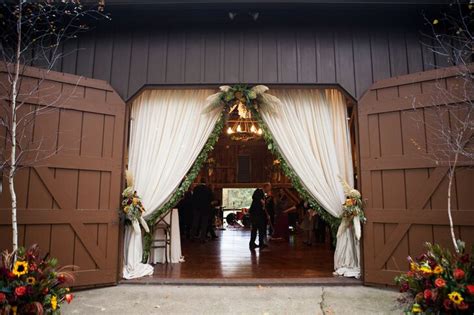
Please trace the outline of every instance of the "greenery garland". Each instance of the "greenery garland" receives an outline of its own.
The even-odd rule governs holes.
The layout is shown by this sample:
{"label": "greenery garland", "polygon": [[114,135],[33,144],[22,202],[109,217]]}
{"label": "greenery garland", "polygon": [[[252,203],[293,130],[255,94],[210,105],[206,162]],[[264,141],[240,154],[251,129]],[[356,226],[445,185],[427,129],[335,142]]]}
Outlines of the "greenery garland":
{"label": "greenery garland", "polygon": [[[232,86],[222,86],[219,93],[212,95],[208,98],[208,105],[205,111],[209,112],[219,109],[223,111],[215,127],[201,152],[190,170],[179,187],[173,194],[171,198],[159,209],[152,214],[147,220],[148,225],[153,227],[160,217],[174,207],[183,197],[197,177],[201,169],[207,160],[209,154],[213,149],[221,134],[227,118],[229,109],[233,106],[236,101],[242,102],[253,114],[263,131],[263,135],[269,150],[274,154],[281,163],[281,167],[284,173],[291,181],[293,186],[299,194],[302,199],[308,202],[315,211],[330,225],[332,234],[335,242],[335,236],[341,221],[342,220],[331,215],[320,206],[318,202],[314,199],[301,182],[299,177],[283,157],[278,146],[266,124],[258,111],[262,109],[272,112],[274,111],[274,104],[280,101],[276,97],[265,93],[269,88],[259,85],[249,89],[247,85],[236,85]],[[149,233],[145,233],[144,240],[143,262],[147,261],[149,256],[153,237],[153,230]]]}

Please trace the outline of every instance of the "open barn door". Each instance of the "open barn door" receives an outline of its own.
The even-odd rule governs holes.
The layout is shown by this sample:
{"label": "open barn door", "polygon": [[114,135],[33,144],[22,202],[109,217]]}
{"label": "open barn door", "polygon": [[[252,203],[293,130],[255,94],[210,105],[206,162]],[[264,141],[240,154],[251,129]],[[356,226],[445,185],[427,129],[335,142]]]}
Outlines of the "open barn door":
{"label": "open barn door", "polygon": [[[112,284],[117,282],[119,255],[119,214],[123,156],[125,113],[125,103],[107,82],[54,72],[48,72],[35,68],[26,68],[21,81],[21,91],[25,105],[19,116],[34,112],[33,119],[24,136],[31,142],[41,145],[41,151],[25,158],[23,167],[16,175],[16,186],[18,201],[19,242],[23,247],[37,243],[43,252],[58,258],[61,265],[75,265],[76,286]],[[7,177],[3,174],[3,191],[0,195],[0,250],[11,249],[11,221]],[[0,71],[0,80],[7,84],[6,71],[4,67]],[[5,144],[2,139],[0,150],[5,150]],[[0,134],[6,132],[0,128]]]}
{"label": "open barn door", "polygon": [[[424,242],[436,242],[453,249],[449,233],[447,209],[447,163],[437,163],[432,156],[436,135],[430,126],[430,122],[436,115],[435,111],[446,102],[455,105],[465,97],[459,89],[459,80],[455,77],[458,72],[454,69],[444,69],[424,72],[392,78],[375,83],[366,93],[359,102],[359,118],[362,194],[367,201],[366,207],[367,223],[364,229],[364,279],[366,283],[385,284],[394,285],[394,277],[408,268],[407,255],[418,256],[424,249]],[[474,182],[474,173],[466,167],[472,165],[472,161],[461,161],[455,176],[453,214],[456,235],[468,243],[474,241],[474,205],[472,201]],[[448,100],[442,93],[441,87],[450,91]],[[444,118],[453,123],[454,119],[451,112]],[[466,96],[472,99],[474,95],[472,90]]]}

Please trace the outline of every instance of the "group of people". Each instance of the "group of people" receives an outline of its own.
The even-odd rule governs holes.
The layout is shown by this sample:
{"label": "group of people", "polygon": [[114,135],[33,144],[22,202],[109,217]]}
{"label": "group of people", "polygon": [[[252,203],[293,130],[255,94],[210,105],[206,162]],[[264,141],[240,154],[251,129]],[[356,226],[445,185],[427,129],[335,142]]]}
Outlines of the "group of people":
{"label": "group of people", "polygon": [[216,215],[218,202],[214,199],[214,194],[210,186],[207,185],[205,180],[201,180],[199,184],[195,186],[193,190],[186,192],[183,198],[177,206],[179,212],[180,222],[180,229],[182,233],[186,238],[204,243],[209,237],[212,239],[217,239],[218,237],[215,232],[214,224]]}
{"label": "group of people", "polygon": [[[289,240],[290,214],[296,214],[300,219],[300,227],[304,232],[305,236],[304,243],[309,246],[311,246],[315,237],[317,242],[325,243],[326,227],[325,222],[313,210],[308,202],[303,201],[297,205],[291,205],[288,197],[282,189],[278,190],[277,195],[274,197],[271,183],[265,183],[263,187],[255,190],[252,196],[252,203],[249,212],[252,226],[251,231],[251,236],[249,244],[249,248],[253,250],[258,247],[263,249],[269,245],[266,243],[267,233],[270,237],[270,240]],[[297,222],[292,222],[293,227],[297,225]],[[256,244],[257,234],[259,241],[258,245]],[[300,215],[298,216],[298,210],[300,210]]]}
{"label": "group of people", "polygon": [[[287,195],[282,188],[277,190],[275,195],[271,184],[267,183],[255,190],[252,196],[252,202],[248,212],[250,217],[251,227],[251,236],[249,244],[249,248],[253,250],[258,247],[262,249],[268,247],[267,240],[280,241],[289,240],[289,226],[299,226],[304,233],[304,243],[310,247],[314,241],[325,243],[326,224],[307,202],[303,201],[296,205],[292,205]],[[205,243],[208,238],[217,239],[214,225],[219,203],[215,200],[212,188],[202,179],[199,184],[195,186],[193,190],[187,192],[177,206],[180,219],[180,228],[182,235],[189,239]],[[258,234],[258,245],[256,242]]]}

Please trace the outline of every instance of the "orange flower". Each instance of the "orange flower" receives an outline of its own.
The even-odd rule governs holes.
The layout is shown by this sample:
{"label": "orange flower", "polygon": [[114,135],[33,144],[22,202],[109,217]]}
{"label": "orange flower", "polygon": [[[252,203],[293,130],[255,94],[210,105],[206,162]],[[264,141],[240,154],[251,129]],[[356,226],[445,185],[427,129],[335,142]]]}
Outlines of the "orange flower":
{"label": "orange flower", "polygon": [[353,200],[351,198],[347,198],[345,204],[347,206],[352,206],[353,204]]}
{"label": "orange flower", "polygon": [[437,278],[435,281],[435,286],[439,288],[442,288],[446,286],[446,281],[442,278]]}
{"label": "orange flower", "polygon": [[445,270],[440,266],[438,265],[434,268],[433,273],[435,274],[439,274],[443,272]]}

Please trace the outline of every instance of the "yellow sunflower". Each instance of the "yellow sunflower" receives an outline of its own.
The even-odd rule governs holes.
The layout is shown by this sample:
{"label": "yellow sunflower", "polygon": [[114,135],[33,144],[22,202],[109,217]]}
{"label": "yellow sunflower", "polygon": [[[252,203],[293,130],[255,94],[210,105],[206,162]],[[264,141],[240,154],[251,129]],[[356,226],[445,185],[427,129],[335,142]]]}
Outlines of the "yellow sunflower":
{"label": "yellow sunflower", "polygon": [[28,263],[24,261],[16,261],[14,265],[13,271],[13,274],[19,277],[22,275],[26,274],[28,271]]}
{"label": "yellow sunflower", "polygon": [[427,265],[424,265],[420,267],[419,268],[418,270],[426,274],[430,274],[432,273],[432,269]]}
{"label": "yellow sunflower", "polygon": [[27,277],[26,282],[30,285],[34,285],[36,283],[36,279],[33,277]]}
{"label": "yellow sunflower", "polygon": [[51,298],[51,307],[53,311],[56,310],[57,306],[57,298],[54,294]]}
{"label": "yellow sunflower", "polygon": [[418,266],[416,263],[412,262],[410,264],[410,270],[413,271],[417,271],[419,267]]}
{"label": "yellow sunflower", "polygon": [[454,304],[459,305],[464,300],[460,293],[454,291],[449,294],[448,295],[449,298]]}

